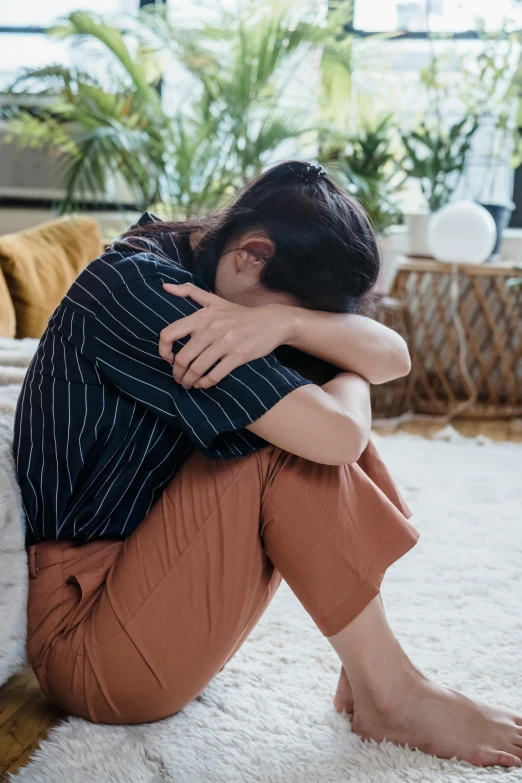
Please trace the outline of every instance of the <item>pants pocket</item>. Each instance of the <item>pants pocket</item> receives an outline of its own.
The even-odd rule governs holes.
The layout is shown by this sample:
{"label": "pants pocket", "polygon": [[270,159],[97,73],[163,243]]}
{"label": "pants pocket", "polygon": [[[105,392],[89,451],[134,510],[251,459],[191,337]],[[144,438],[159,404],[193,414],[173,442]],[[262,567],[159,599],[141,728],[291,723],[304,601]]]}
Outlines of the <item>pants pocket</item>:
{"label": "pants pocket", "polygon": [[67,629],[75,628],[80,623],[90,614],[103,590],[108,572],[106,567],[92,571],[83,572],[70,574],[65,581],[64,608],[64,613],[63,617],[66,622]]}

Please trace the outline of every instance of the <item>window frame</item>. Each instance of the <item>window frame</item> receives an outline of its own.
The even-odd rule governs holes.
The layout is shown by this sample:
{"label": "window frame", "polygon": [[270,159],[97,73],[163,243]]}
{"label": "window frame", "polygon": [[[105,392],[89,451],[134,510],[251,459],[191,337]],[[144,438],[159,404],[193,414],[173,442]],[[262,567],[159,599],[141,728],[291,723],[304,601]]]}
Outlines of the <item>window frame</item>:
{"label": "window frame", "polygon": [[[429,40],[433,34],[429,31],[409,31],[405,30],[387,31],[371,31],[355,28],[352,21],[345,25],[346,32],[358,37],[363,38],[380,35],[387,35],[389,41],[402,40]],[[451,40],[478,40],[480,36],[476,31],[472,30],[466,31],[456,31],[447,33],[451,36]]]}
{"label": "window frame", "polygon": [[[7,34],[45,34],[49,28],[45,26],[25,25],[12,26],[6,25],[0,25],[0,35]],[[165,5],[168,0],[135,0],[137,9],[141,8],[147,5]]]}
{"label": "window frame", "polygon": [[[54,199],[47,197],[23,196],[18,195],[14,196],[0,195],[0,203],[3,208],[14,208],[21,209],[25,208],[42,209],[48,209],[54,205]],[[49,31],[49,26],[33,25],[0,25],[0,36],[14,34],[25,34],[44,35]],[[103,211],[109,210],[135,209],[135,205],[118,203],[103,202],[101,205],[90,205],[89,209],[93,211],[99,209]],[[169,0],[134,0],[136,11],[148,5],[166,5]],[[0,100],[5,93],[0,89]]]}
{"label": "window frame", "polygon": [[47,27],[33,26],[0,26],[0,34],[34,34],[42,34],[46,33],[48,29]]}
{"label": "window frame", "polygon": [[[509,227],[518,229],[522,228],[522,164],[514,170],[513,202],[517,205],[510,218]],[[391,35],[387,40],[388,42],[410,40],[422,40],[429,41],[432,35],[429,30],[421,31],[406,31],[396,30],[397,35]],[[364,39],[364,38],[377,35],[389,35],[390,31],[384,31],[378,32],[355,28],[353,20],[345,25],[345,31],[358,38]],[[456,41],[463,40],[479,40],[480,36],[475,30],[469,30],[450,33],[451,39]],[[356,2],[362,0],[353,0]]]}

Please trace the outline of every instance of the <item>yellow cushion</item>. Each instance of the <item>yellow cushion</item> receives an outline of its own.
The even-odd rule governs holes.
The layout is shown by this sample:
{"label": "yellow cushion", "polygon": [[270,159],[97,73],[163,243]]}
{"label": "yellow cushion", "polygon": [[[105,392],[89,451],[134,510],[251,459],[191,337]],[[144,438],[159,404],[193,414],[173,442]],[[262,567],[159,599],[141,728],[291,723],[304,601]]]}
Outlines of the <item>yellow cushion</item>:
{"label": "yellow cushion", "polygon": [[98,222],[89,218],[73,216],[46,222],[36,227],[19,233],[0,236],[0,266],[8,286],[16,315],[16,338],[30,337],[40,338],[50,317],[82,269],[103,251]]}
{"label": "yellow cushion", "polygon": [[3,274],[0,268],[0,337],[15,338],[16,323],[14,306]]}

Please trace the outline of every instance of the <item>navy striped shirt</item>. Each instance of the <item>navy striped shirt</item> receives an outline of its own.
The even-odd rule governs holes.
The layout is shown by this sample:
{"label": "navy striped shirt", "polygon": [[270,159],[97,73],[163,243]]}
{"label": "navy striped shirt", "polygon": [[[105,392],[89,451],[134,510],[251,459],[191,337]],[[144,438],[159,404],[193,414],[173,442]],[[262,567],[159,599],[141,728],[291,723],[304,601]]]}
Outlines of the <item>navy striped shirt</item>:
{"label": "navy striped shirt", "polygon": [[[239,458],[267,444],[245,428],[290,392],[310,381],[284,365],[272,354],[240,366],[212,388],[187,390],[173,380],[171,366],[158,353],[159,332],[168,324],[200,308],[191,300],[172,296],[162,289],[163,282],[192,283],[209,290],[183,263],[184,254],[191,253],[189,239],[167,236],[168,242],[142,238],[143,253],[129,248],[124,239],[116,242],[82,272],[51,317],[27,373],[17,405],[14,436],[14,453],[26,520],[26,546],[49,539],[88,541],[102,537],[126,537],[138,526],[194,445],[210,458]],[[154,218],[147,215],[140,222],[146,223]]]}

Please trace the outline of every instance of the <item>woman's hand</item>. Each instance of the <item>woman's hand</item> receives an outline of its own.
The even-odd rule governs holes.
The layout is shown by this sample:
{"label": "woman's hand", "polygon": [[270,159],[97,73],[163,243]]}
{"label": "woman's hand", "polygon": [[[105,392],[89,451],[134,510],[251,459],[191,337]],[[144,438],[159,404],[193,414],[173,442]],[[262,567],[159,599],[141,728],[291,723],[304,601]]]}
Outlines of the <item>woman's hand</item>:
{"label": "woman's hand", "polygon": [[[254,307],[246,307],[230,302],[191,284],[163,284],[164,290],[176,296],[188,297],[204,308],[165,327],[160,333],[159,354],[173,365],[173,378],[187,388],[206,389],[218,383],[237,367],[250,361],[267,355],[288,339],[296,308],[279,304]],[[190,335],[191,339],[174,355],[172,348],[175,342]]]}

